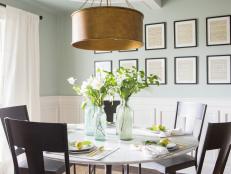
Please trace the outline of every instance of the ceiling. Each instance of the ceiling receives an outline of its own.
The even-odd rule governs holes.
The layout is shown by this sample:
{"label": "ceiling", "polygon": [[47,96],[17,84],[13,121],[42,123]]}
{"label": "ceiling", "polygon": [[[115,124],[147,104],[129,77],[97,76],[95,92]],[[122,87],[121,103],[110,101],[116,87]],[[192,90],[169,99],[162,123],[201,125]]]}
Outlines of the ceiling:
{"label": "ceiling", "polygon": [[[52,9],[53,10],[72,11],[73,11],[79,8],[86,0],[23,0],[21,1],[26,1],[32,3],[42,5]],[[141,3],[148,8],[153,9],[157,8],[161,8],[163,4],[162,1],[164,0],[127,0],[132,6],[136,7],[140,5]],[[128,6],[126,2],[126,0],[108,0],[111,1],[114,5],[127,7]],[[86,5],[86,7],[91,6],[92,2],[94,2],[93,6],[99,4],[101,0],[88,0],[88,2]],[[102,0],[102,3],[106,4],[106,0]]]}

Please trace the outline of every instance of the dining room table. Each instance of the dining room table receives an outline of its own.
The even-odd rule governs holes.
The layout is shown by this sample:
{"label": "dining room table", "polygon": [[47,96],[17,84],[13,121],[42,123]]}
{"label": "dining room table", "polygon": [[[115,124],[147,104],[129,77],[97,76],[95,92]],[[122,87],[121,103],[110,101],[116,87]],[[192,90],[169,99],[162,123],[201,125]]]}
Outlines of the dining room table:
{"label": "dining room table", "polygon": [[[84,126],[81,124],[68,124],[68,142],[87,140],[94,143],[95,147],[104,147],[104,149],[108,150],[106,154],[93,158],[87,157],[80,154],[70,153],[69,155],[70,163],[75,164],[82,164],[92,166],[98,165],[105,166],[105,174],[112,174],[112,165],[134,165],[153,162],[157,162],[166,158],[171,158],[180,155],[189,153],[196,149],[198,145],[197,139],[191,135],[169,136],[168,139],[180,147],[175,150],[170,151],[164,154],[154,155],[147,149],[145,143],[147,140],[152,141],[157,141],[161,138],[149,130],[142,128],[133,128],[133,137],[131,140],[127,141],[120,140],[119,136],[116,134],[116,130],[114,126],[108,126],[106,130],[107,135],[105,141],[99,141],[95,140],[94,136],[87,136],[84,131]],[[64,160],[64,155],[59,153],[48,152],[43,155],[56,160]]]}

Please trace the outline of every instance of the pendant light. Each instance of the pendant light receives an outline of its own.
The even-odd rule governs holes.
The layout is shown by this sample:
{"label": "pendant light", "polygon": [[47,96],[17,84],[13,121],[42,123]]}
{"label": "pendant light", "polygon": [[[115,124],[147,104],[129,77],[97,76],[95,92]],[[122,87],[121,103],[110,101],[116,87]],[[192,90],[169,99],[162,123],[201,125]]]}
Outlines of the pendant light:
{"label": "pendant light", "polygon": [[84,8],[77,11],[72,14],[72,46],[78,48],[88,50],[108,51],[119,50],[126,50],[135,49],[139,48],[143,46],[143,14],[135,9],[122,7],[110,6],[108,0],[106,1],[108,6],[101,6],[93,7]]}

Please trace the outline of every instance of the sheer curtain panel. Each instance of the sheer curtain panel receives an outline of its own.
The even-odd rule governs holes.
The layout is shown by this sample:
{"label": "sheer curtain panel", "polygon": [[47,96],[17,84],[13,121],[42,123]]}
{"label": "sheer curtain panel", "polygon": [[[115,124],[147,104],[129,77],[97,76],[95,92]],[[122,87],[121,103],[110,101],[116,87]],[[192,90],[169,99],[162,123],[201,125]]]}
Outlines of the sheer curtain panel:
{"label": "sheer curtain panel", "polygon": [[[40,59],[39,52],[39,16],[33,14],[13,7],[7,6],[5,9],[5,26],[3,48],[2,68],[0,69],[2,76],[2,102],[1,106],[5,107],[17,105],[24,105],[24,104],[28,106],[29,115],[31,116],[30,120],[39,121],[40,119],[40,106],[39,83],[40,78],[39,76],[40,72],[39,59]],[[3,174],[13,174],[13,169],[9,152],[6,140],[1,131],[0,144],[0,171]]]}

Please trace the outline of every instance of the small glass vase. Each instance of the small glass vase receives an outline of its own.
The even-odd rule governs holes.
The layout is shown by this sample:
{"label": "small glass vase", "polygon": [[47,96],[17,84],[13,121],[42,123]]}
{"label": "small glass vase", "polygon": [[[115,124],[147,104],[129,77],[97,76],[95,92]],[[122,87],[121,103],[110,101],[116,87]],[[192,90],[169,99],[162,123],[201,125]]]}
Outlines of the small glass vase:
{"label": "small glass vase", "polygon": [[104,110],[103,106],[101,107],[97,107],[97,109],[94,115],[94,125],[95,123],[94,131],[94,135],[96,140],[103,141],[106,139],[106,123],[107,125],[106,118],[106,114]]}
{"label": "small glass vase", "polygon": [[129,107],[128,102],[129,101],[123,100],[122,99],[122,103],[118,106],[116,111],[117,113],[117,127],[116,125],[117,132],[121,140],[131,140],[132,138],[133,119],[133,110]]}
{"label": "small glass vase", "polygon": [[89,136],[93,136],[94,134],[94,120],[93,120],[95,112],[96,112],[96,107],[93,103],[89,101],[86,105],[85,107],[84,114],[84,120],[85,134]]}

